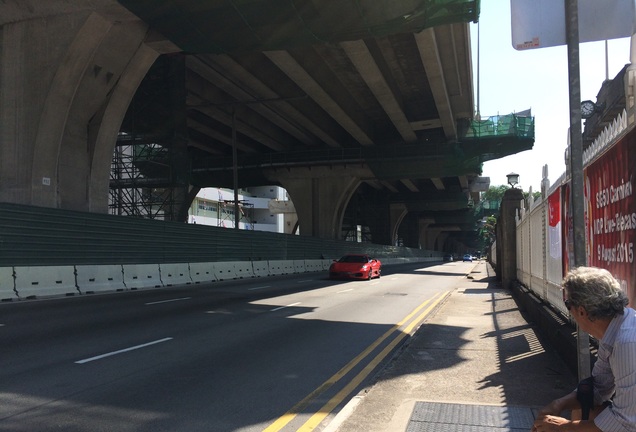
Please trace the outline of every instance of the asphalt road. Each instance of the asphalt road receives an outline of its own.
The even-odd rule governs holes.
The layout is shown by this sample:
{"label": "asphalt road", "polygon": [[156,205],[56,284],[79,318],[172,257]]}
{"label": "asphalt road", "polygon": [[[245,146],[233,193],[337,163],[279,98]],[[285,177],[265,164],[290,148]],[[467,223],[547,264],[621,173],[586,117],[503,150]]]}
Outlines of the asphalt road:
{"label": "asphalt road", "polygon": [[264,431],[321,430],[348,400],[365,387],[430,312],[474,266],[470,263],[454,262],[430,266],[403,265],[384,268],[382,278],[371,281],[329,281],[322,272],[109,294],[6,303],[0,304],[0,431],[48,432],[149,431]]}

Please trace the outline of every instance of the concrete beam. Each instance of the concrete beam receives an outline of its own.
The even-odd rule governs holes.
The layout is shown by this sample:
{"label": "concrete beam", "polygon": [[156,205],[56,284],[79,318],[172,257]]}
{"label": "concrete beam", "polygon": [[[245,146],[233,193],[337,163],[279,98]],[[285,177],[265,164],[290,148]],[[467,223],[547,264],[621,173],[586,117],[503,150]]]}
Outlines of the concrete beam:
{"label": "concrete beam", "polygon": [[220,73],[214,69],[215,64],[211,61],[215,56],[208,56],[203,60],[196,57],[188,56],[186,62],[186,66],[191,70],[214,86],[235,98],[238,103],[245,103],[242,106],[255,112],[291,135],[305,145],[315,145],[316,143],[306,134],[270,108],[267,102],[258,102],[258,100],[264,101],[271,98],[275,99],[280,97],[277,94],[267,98],[263,97],[255,97],[253,93],[249,93],[237,85],[235,80],[228,79],[227,76],[235,76],[232,74],[224,74]]}
{"label": "concrete beam", "polygon": [[386,81],[376,62],[364,41],[360,40],[358,41],[342,42],[340,45],[343,49],[375,97],[382,107],[405,142],[410,143],[417,141],[417,137],[408,120],[401,105],[390,87]]}
{"label": "concrete beam", "polygon": [[445,190],[445,186],[442,180],[442,179],[435,177],[437,178],[431,178],[431,181],[438,191],[439,190]]}
{"label": "concrete beam", "polygon": [[420,192],[419,188],[415,184],[412,180],[408,179],[401,179],[400,181],[412,192]]}
{"label": "concrete beam", "polygon": [[434,28],[423,29],[420,33],[415,33],[415,38],[422,62],[428,78],[440,119],[445,135],[448,140],[453,140],[457,139],[457,128],[446,84]]}
{"label": "concrete beam", "polygon": [[356,140],[362,145],[368,146],[374,144],[370,134],[354,121],[351,117],[291,55],[288,51],[268,51],[263,53],[283,72],[324,110],[328,114],[337,122]]}
{"label": "concrete beam", "polygon": [[[214,56],[203,56],[207,61],[213,62],[217,69],[224,75],[235,77],[249,93],[258,95],[264,99],[273,99],[280,98],[280,95],[277,93],[228,55],[216,55]],[[283,100],[275,103],[275,111],[281,113],[284,120],[293,128],[292,122],[298,125],[313,135],[319,140],[331,147],[340,147],[338,141],[317,125],[313,120],[302,113],[295,108],[288,102]],[[291,133],[291,130],[285,125],[284,129]]]}

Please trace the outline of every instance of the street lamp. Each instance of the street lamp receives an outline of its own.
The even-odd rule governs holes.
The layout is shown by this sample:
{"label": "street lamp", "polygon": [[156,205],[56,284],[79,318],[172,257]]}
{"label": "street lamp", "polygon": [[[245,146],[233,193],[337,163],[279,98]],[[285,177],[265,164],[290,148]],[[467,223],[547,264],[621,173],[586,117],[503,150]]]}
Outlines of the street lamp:
{"label": "street lamp", "polygon": [[513,188],[515,188],[515,185],[519,183],[519,175],[515,173],[511,173],[506,176],[508,181],[508,184]]}

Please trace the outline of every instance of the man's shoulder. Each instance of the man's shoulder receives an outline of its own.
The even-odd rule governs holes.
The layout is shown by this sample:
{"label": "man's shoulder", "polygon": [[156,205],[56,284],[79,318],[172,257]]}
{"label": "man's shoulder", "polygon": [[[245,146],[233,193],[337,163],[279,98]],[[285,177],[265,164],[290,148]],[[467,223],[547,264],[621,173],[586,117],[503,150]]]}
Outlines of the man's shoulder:
{"label": "man's shoulder", "polygon": [[626,308],[625,313],[621,316],[619,316],[621,321],[620,326],[616,335],[615,344],[636,344],[636,311],[630,308]]}

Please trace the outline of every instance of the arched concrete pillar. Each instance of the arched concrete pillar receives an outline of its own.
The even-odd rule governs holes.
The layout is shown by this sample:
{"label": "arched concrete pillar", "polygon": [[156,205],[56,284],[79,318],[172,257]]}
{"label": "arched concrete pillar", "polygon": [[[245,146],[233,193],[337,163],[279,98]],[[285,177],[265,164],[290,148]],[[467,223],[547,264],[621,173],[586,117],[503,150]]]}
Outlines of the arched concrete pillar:
{"label": "arched concrete pillar", "polygon": [[443,227],[433,227],[428,229],[427,239],[427,243],[426,250],[432,250],[443,251],[444,249],[445,243],[451,231],[458,231],[462,230],[458,227],[452,226],[445,226]]}
{"label": "arched concrete pillar", "polygon": [[139,83],[160,52],[156,46],[177,48],[170,44],[151,46],[148,42],[148,26],[122,7],[115,6],[103,13],[85,10],[10,23],[2,26],[0,69],[0,92],[3,96],[0,102],[0,201],[79,210],[106,212],[108,199],[108,180],[113,149],[122,119]]}
{"label": "arched concrete pillar", "polygon": [[314,167],[285,170],[272,170],[266,173],[267,177],[280,183],[287,191],[295,206],[298,217],[300,234],[308,236],[330,239],[341,239],[343,215],[353,194],[361,183],[361,176],[370,177],[368,170],[363,167]]}
{"label": "arched concrete pillar", "polygon": [[437,239],[442,230],[441,228],[430,228],[427,230],[426,239],[426,245],[425,249],[430,250],[436,250],[436,247],[435,249]]}
{"label": "arched concrete pillar", "polygon": [[391,203],[389,211],[390,211],[390,223],[391,241],[391,245],[397,245],[398,239],[398,230],[402,221],[407,214],[408,210],[406,204],[402,203]]}
{"label": "arched concrete pillar", "polygon": [[90,163],[90,169],[89,212],[106,212],[108,207],[108,195],[111,165],[103,162],[112,157],[118,133],[130,102],[141,82],[151,66],[158,56],[159,52],[142,43],[137,48],[112,91],[103,110],[90,121],[89,141],[94,149]]}
{"label": "arched concrete pillar", "polygon": [[448,238],[450,234],[448,232],[444,231],[445,232],[440,232],[438,236],[437,237],[437,246],[436,244],[437,249],[435,250],[444,251],[445,249],[445,245]]}
{"label": "arched concrete pillar", "polygon": [[435,219],[431,218],[418,218],[419,232],[419,236],[418,241],[420,249],[432,250],[427,247],[427,240],[428,230],[428,226],[435,223]]}

